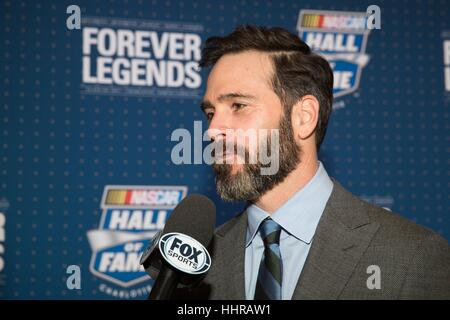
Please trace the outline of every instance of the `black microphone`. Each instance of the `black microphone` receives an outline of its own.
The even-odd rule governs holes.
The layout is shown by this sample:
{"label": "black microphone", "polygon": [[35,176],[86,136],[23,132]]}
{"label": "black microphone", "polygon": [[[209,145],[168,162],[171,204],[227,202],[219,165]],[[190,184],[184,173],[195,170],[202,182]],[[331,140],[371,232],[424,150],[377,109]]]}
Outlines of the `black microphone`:
{"label": "black microphone", "polygon": [[159,300],[170,299],[174,291],[179,283],[186,285],[192,284],[195,279],[207,272],[211,264],[211,259],[206,249],[209,245],[213,236],[215,226],[216,212],[214,203],[208,198],[202,195],[192,194],[181,201],[173,211],[166,224],[163,230],[158,233],[153,240],[151,246],[147,248],[141,257],[140,262],[153,279],[157,278],[148,299],[155,300]]}

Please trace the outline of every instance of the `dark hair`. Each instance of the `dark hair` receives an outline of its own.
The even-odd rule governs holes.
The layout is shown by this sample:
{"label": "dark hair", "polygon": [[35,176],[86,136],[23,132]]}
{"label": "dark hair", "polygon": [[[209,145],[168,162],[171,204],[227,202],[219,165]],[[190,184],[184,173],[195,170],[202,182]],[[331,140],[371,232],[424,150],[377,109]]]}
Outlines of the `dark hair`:
{"label": "dark hair", "polygon": [[238,26],[231,34],[224,37],[212,37],[208,38],[202,51],[202,57],[199,64],[201,68],[214,65],[223,55],[251,50],[255,50],[268,53],[273,63],[274,71],[271,83],[273,89],[285,107],[286,114],[290,114],[293,106],[301,97],[310,94],[316,97],[320,106],[318,123],[316,129],[316,145],[318,150],[324,138],[330,113],[332,108],[333,94],[333,74],[329,63],[319,55],[312,53],[308,45],[296,35],[282,28],[270,28],[251,25]]}

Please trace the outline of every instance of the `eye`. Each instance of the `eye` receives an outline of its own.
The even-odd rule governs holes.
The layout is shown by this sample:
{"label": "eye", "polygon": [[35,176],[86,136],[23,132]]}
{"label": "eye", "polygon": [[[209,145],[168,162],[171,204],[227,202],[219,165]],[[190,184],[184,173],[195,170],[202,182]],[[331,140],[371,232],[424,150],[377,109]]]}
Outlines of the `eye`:
{"label": "eye", "polygon": [[208,121],[211,121],[214,115],[214,113],[212,112],[209,112],[205,113],[205,114]]}
{"label": "eye", "polygon": [[237,111],[241,109],[242,109],[247,106],[247,105],[239,103],[233,103],[232,106],[233,109]]}

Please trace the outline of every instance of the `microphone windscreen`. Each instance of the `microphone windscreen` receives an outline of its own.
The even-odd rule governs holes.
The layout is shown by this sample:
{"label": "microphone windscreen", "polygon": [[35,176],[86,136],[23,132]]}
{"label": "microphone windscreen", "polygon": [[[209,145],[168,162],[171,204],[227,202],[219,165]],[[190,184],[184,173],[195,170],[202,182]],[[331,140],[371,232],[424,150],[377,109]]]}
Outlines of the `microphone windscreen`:
{"label": "microphone windscreen", "polygon": [[200,242],[204,247],[208,247],[214,233],[216,218],[216,209],[214,204],[207,196],[196,194],[191,194],[181,201],[172,212],[162,232],[164,234],[172,232],[178,232],[189,236]]}
{"label": "microphone windscreen", "polygon": [[[141,257],[141,263],[151,278],[156,279],[162,267],[163,259],[158,248],[159,239],[165,234],[175,232],[181,233],[190,236],[202,244],[207,249],[213,236],[216,218],[216,209],[214,203],[204,195],[193,194],[188,196],[180,202],[172,212],[166,223],[164,229],[159,232],[152,241],[152,243],[144,252]],[[183,283],[188,284],[192,280],[188,277],[179,280]]]}

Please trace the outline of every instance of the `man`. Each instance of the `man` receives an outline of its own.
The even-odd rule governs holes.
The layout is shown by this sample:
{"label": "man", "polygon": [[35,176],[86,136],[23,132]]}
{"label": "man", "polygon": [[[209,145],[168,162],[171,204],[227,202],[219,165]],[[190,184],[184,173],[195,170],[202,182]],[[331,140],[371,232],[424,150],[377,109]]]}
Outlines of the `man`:
{"label": "man", "polygon": [[[260,175],[261,163],[251,164],[232,161],[218,162],[212,166],[216,172],[217,191],[224,200],[248,202],[246,210],[217,229],[210,248],[212,266],[205,278],[194,288],[177,290],[176,298],[222,299],[450,299],[450,252],[448,244],[442,237],[399,216],[358,199],[329,177],[324,167],[318,160],[318,151],[324,138],[332,105],[333,73],[325,59],[312,53],[309,47],[296,36],[283,29],[251,26],[242,26],[226,37],[214,37],[207,40],[200,64],[203,68],[211,66],[202,108],[209,121],[210,136],[214,143],[234,144],[235,149],[244,148],[246,157],[253,152],[248,145],[237,145],[231,132],[240,129],[279,129],[279,170],[271,175]],[[235,160],[238,155],[227,151],[222,159]]]}

